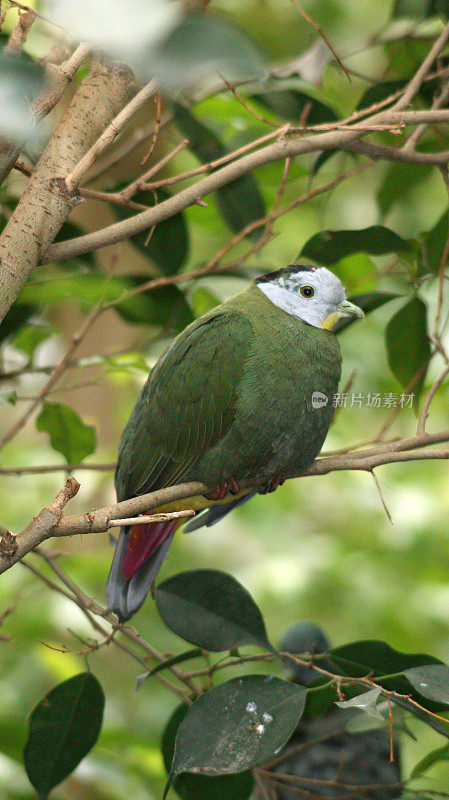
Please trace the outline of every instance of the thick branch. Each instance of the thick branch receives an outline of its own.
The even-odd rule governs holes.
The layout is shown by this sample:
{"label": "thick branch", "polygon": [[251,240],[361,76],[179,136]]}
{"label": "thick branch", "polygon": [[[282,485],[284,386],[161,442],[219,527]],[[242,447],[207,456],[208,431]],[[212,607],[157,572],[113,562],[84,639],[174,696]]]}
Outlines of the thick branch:
{"label": "thick branch", "polygon": [[8,222],[0,238],[0,322],[33,269],[49,246],[78,199],[76,194],[67,190],[65,178],[130,97],[135,87],[133,77],[129,70],[122,67],[111,69],[99,66],[86,77],[72,101],[42,156],[14,213]]}
{"label": "thick branch", "polygon": [[[146,513],[155,508],[164,511],[169,509],[170,504],[178,500],[188,500],[210,492],[210,488],[199,482],[192,482],[162,489],[83,514],[54,517],[49,518],[46,530],[40,514],[18,537],[11,536],[7,543],[9,552],[1,556],[1,541],[0,545],[0,575],[47,538],[104,532],[109,529],[111,521],[125,517],[134,517]],[[403,440],[397,441],[360,451],[324,458],[317,459],[306,472],[295,477],[304,477],[327,474],[334,471],[347,470],[358,470],[370,472],[381,465],[419,460],[449,460],[449,450],[429,450],[414,452],[419,448],[449,441],[449,430],[431,434],[423,433]],[[257,487],[259,481],[255,480],[239,484],[242,489]]]}

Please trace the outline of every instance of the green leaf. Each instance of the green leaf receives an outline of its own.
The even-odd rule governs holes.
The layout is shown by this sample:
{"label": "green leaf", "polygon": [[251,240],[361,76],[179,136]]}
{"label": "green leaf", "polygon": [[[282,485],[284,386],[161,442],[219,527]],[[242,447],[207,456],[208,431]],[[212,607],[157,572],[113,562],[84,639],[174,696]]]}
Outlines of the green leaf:
{"label": "green leaf", "polygon": [[362,677],[370,673],[375,677],[391,674],[400,673],[410,668],[432,664],[440,664],[439,660],[429,655],[421,654],[406,654],[395,650],[386,643],[378,640],[360,640],[333,649],[328,653],[332,660],[346,676]]}
{"label": "green leaf", "polygon": [[[252,793],[254,782],[250,771],[233,775],[212,776],[185,774],[177,776],[173,783],[173,787],[182,800],[222,800],[246,800]],[[188,705],[180,704],[175,710],[169,720],[163,734],[161,748],[167,774],[169,774],[174,752],[177,731],[188,710]]]}
{"label": "green leaf", "polygon": [[24,752],[24,763],[30,781],[38,793],[40,800],[46,800],[51,789],[67,777],[87,754],[95,744],[99,735],[102,723],[105,699],[101,685],[91,673],[85,671],[60,684],[50,691],[34,709],[30,717],[30,729]]}
{"label": "green leaf", "polygon": [[449,212],[446,210],[432,230],[425,234],[425,239],[427,255],[427,263],[423,265],[421,272],[423,274],[429,271],[437,274],[442,262],[444,250],[449,232]]}
{"label": "green leaf", "polygon": [[[389,292],[368,292],[362,294],[354,295],[348,298],[353,303],[358,306],[367,314],[375,310],[391,300],[397,299],[400,295]],[[339,320],[334,330],[335,333],[342,331],[354,322],[356,318],[350,317],[344,317]]]}
{"label": "green leaf", "polygon": [[203,654],[203,650],[199,648],[195,648],[173,656],[159,663],[149,671],[137,677],[136,690],[137,692],[146,680],[157,673],[172,666],[202,655]]}
{"label": "green leaf", "polygon": [[386,326],[385,335],[388,360],[391,371],[403,388],[407,387],[422,368],[423,373],[418,381],[413,387],[413,392],[417,400],[422,389],[426,368],[431,356],[431,350],[427,330],[427,311],[425,303],[417,297],[414,297],[393,316]]}
{"label": "green leaf", "polygon": [[429,178],[432,171],[433,167],[420,164],[393,163],[389,165],[377,195],[378,204],[381,210],[382,214],[386,215],[393,205],[404,200],[410,192],[410,186],[417,187]]}
{"label": "green leaf", "polygon": [[181,90],[194,87],[199,84],[216,83],[220,72],[229,82],[241,79],[260,79],[266,74],[265,61],[249,37],[236,27],[213,14],[198,14],[190,11],[178,26],[160,43],[148,49],[144,63],[166,93],[179,97]]}
{"label": "green leaf", "polygon": [[156,605],[163,620],[172,631],[185,640],[203,649],[215,652],[223,651],[246,644],[256,645],[273,650],[268,640],[262,616],[257,606],[245,588],[230,575],[216,570],[203,569],[180,573],[159,584],[155,591]]}
{"label": "green leaf", "polygon": [[420,19],[435,15],[441,16],[446,19],[449,15],[449,4],[448,0],[396,0],[394,8],[394,16],[416,17]]}
{"label": "green leaf", "polygon": [[295,90],[271,90],[254,96],[271,110],[280,116],[292,121],[299,121],[302,117],[306,107],[309,108],[306,119],[306,124],[310,125],[314,125],[337,120],[337,116],[332,108],[316,98],[303,92]]}
{"label": "green leaf", "polygon": [[[449,719],[446,725],[432,713],[421,707],[419,707],[406,697],[402,697],[393,694],[391,697],[391,701],[405,709],[411,714],[421,720],[430,727],[447,738],[449,738]],[[409,692],[408,688],[411,684],[407,683],[397,691],[405,693]],[[440,710],[440,705],[437,705],[435,710]]]}
{"label": "green leaf", "polygon": [[[131,237],[131,241],[145,256],[149,256],[159,268],[164,275],[172,275],[178,272],[187,259],[189,250],[189,239],[188,230],[183,213],[178,213],[156,225],[150,237],[150,231],[146,230]],[[133,202],[150,207],[155,206],[155,198],[153,193],[148,191],[139,191],[131,197]],[[139,213],[125,206],[113,205],[114,212],[120,220],[126,219]],[[159,203],[169,198],[171,196],[162,190],[157,189],[157,198]],[[114,187],[114,191],[119,191],[125,184]]]}
{"label": "green leaf", "polygon": [[401,80],[381,81],[369,87],[362,96],[357,105],[356,109],[367,108],[374,104],[377,104],[404,87],[408,81],[404,79]]}
{"label": "green leaf", "polygon": [[448,744],[440,748],[434,750],[427,754],[416,764],[411,773],[410,777],[415,778],[420,776],[426,772],[433,765],[440,762],[449,760],[449,744]]}
{"label": "green leaf", "polygon": [[[239,232],[253,222],[265,216],[265,207],[256,182],[252,174],[243,176],[220,188],[215,194],[221,215],[232,231]],[[191,149],[202,163],[208,163],[225,155],[227,150],[213,131],[201,122],[186,108],[180,104],[176,105],[175,119],[177,126],[184,136],[189,139]],[[262,235],[261,229],[248,234],[249,238],[256,240]]]}
{"label": "green leaf", "polygon": [[[178,331],[182,330],[194,319],[191,308],[188,304],[182,291],[172,284],[164,287],[149,290],[131,296],[116,304],[115,309],[126,321],[135,324],[140,324],[160,326],[165,330]],[[129,288],[142,285],[148,281],[148,276],[130,276],[128,283]]]}
{"label": "green leaf", "polygon": [[181,773],[192,772],[207,775],[222,775],[242,772],[270,757],[286,743],[295,729],[304,710],[306,690],[295,685],[271,676],[247,675],[240,678],[235,678],[211,689],[199,697],[189,709],[179,727],[176,739],[172,766],[164,797],[175,777]]}
{"label": "green leaf", "polygon": [[363,229],[331,231],[333,230],[325,230],[311,237],[301,250],[300,257],[308,257],[319,263],[327,265],[335,263],[344,257],[357,252],[365,252],[375,255],[381,255],[393,252],[412,252],[410,243],[388,228],[381,226],[371,226]]}
{"label": "green leaf", "polygon": [[23,53],[11,53],[0,50],[0,137],[4,138],[9,141],[20,140],[29,135],[32,131],[34,120],[31,108],[31,101],[44,89],[45,83],[44,72],[40,66],[32,61],[30,57]]}
{"label": "green leaf", "polygon": [[95,451],[96,443],[96,435],[94,426],[85,424],[73,409],[61,403],[44,402],[42,409],[36,420],[36,428],[49,434],[52,448],[64,456],[68,464],[77,464]]}
{"label": "green leaf", "polygon": [[[130,275],[119,277],[105,277],[105,275],[89,273],[75,276],[63,276],[52,281],[25,285],[19,294],[18,302],[28,304],[32,301],[43,304],[57,305],[65,301],[72,301],[84,308],[90,308],[98,303],[117,301],[130,290],[151,280],[149,274]],[[142,324],[159,326],[167,330],[181,330],[193,320],[193,314],[183,294],[176,286],[169,285],[131,295],[116,303],[115,310],[128,322],[135,324]]]}
{"label": "green leaf", "polygon": [[385,719],[377,708],[377,702],[382,691],[380,687],[376,687],[364,693],[345,701],[336,701],[337,706],[344,709],[352,708],[361,710],[371,717],[378,720],[385,721]]}
{"label": "green leaf", "polygon": [[31,303],[25,304],[26,303],[15,302],[11,307],[0,324],[0,343],[7,339],[18,332],[20,328],[28,322],[28,320],[36,314],[38,309],[37,305]]}
{"label": "green leaf", "polygon": [[23,352],[31,358],[38,346],[49,338],[55,333],[55,329],[49,326],[37,325],[27,325],[22,327],[14,338],[13,342],[14,346]]}
{"label": "green leaf", "polygon": [[0,390],[0,406],[3,406],[7,404],[10,404],[14,406],[17,404],[18,398],[17,391],[9,389],[7,390]]}
{"label": "green leaf", "polygon": [[422,696],[435,701],[449,705],[449,667],[444,664],[429,664],[427,665],[414,667],[405,671],[404,674],[411,684]]}

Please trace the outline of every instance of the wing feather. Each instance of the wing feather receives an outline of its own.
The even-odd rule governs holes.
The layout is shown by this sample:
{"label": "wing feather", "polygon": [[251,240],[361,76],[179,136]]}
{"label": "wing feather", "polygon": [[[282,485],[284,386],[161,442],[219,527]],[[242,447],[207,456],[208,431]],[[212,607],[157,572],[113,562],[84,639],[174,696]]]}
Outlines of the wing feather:
{"label": "wing feather", "polygon": [[117,493],[119,500],[179,482],[194,465],[201,455],[223,438],[234,421],[238,386],[242,377],[247,354],[251,344],[253,334],[249,320],[241,313],[223,306],[188,327],[173,343],[153,368],[136,404],[123,434],[116,477]]}

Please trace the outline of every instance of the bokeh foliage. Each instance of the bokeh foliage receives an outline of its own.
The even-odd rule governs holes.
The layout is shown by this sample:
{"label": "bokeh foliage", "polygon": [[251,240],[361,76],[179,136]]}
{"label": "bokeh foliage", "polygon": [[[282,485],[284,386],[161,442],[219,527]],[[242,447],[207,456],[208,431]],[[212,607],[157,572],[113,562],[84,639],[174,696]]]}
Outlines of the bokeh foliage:
{"label": "bokeh foliage", "polygon": [[[368,160],[350,153],[333,152],[299,158],[291,162],[281,203],[290,202],[350,170],[354,175],[275,220],[275,234],[258,249],[264,227],[249,231],[223,259],[232,265],[219,273],[132,294],[143,283],[201,269],[243,229],[274,208],[285,164],[273,163],[208,197],[207,206],[195,205],[125,244],[69,261],[38,267],[0,328],[2,372],[19,372],[13,380],[0,375],[1,429],[6,431],[41,387],[49,366],[57,362],[86,313],[100,303],[113,304],[97,323],[62,382],[26,428],[1,453],[1,467],[114,461],[119,435],[149,368],[174,334],[213,305],[244,288],[253,275],[305,258],[331,266],[345,284],[348,296],[365,299],[368,320],[339,333],[344,359],[342,387],[353,374],[345,407],[339,409],[325,446],[328,451],[374,438],[393,409],[384,398],[401,396],[417,373],[414,407],[400,408],[392,432],[405,436],[415,431],[418,401],[442,367],[438,354],[427,367],[437,299],[438,274],[448,236],[447,190],[438,168]],[[381,676],[436,662],[449,663],[447,519],[447,468],[443,461],[385,466],[378,474],[393,523],[385,515],[374,483],[367,474],[344,472],[290,482],[268,498],[257,497],[207,533],[176,538],[160,581],[186,570],[225,569],[250,591],[263,615],[253,641],[266,629],[274,646],[290,623],[302,618],[317,620],[331,637],[340,670],[348,658]],[[29,715],[55,685],[91,670],[101,682],[108,702],[99,742],[75,773],[53,790],[52,797],[67,800],[88,794],[94,798],[160,797],[166,777],[159,739],[166,729],[164,756],[167,765],[167,722],[180,722],[179,699],[149,677],[136,695],[133,686],[142,668],[112,644],[96,649],[91,624],[73,603],[18,564],[1,579],[1,609],[14,608],[1,625],[2,691],[0,695],[0,794],[16,800],[35,798],[21,765]],[[208,91],[192,105],[185,93],[173,104],[165,98],[162,115],[175,117],[162,125],[150,165],[187,137],[191,141],[155,179],[194,170],[273,130],[265,123],[333,122],[402,88],[415,72],[449,14],[447,3],[377,2],[375,16],[368,0],[312,0],[303,6],[321,26],[352,73],[350,82],[323,47],[312,77],[295,70],[238,88],[255,116],[231,91]],[[249,1],[242,4],[213,3],[211,12],[219,14],[218,45],[234,34],[236,51],[250,37],[248,56],[255,74],[266,64],[293,60],[320,38],[289,0]],[[402,736],[402,777],[418,776],[412,785],[448,791],[446,742],[438,731],[413,715],[407,724],[417,737]],[[0,487],[1,524],[18,533],[61,487],[62,473],[3,475]],[[101,601],[112,554],[105,535],[54,543],[53,549],[63,552],[62,566],[87,594]],[[130,215],[130,208],[87,198],[57,237],[62,240]],[[150,598],[134,621],[139,632],[163,653],[180,653],[187,647],[165,624]],[[82,511],[112,501],[112,472],[77,470],[82,489],[70,509]],[[140,173],[140,159],[149,150],[149,138],[143,148],[96,179],[94,188],[117,193]],[[230,667],[215,675],[216,692],[242,674],[258,688],[266,673],[282,679],[282,663]],[[176,60],[179,82],[198,65],[181,54],[189,32],[178,30],[181,44],[160,53],[160,75],[167,78],[167,59]],[[31,30],[25,49],[27,61],[35,64],[52,42],[52,31],[42,23]],[[14,171],[0,191],[0,212],[5,218],[18,202],[25,180]],[[447,428],[448,389],[444,383],[432,404],[431,430]],[[418,145],[424,153],[448,148],[448,127],[429,128]],[[146,207],[165,200],[175,186],[135,193],[133,201]],[[209,792],[207,781],[202,788],[180,775],[175,785],[183,799]],[[436,79],[425,83],[415,101],[415,108],[428,108],[440,86]],[[246,774],[234,787],[225,777],[221,797],[249,794],[252,785]],[[378,143],[399,145],[409,132],[375,134]],[[122,36],[117,52],[132,62],[132,43]],[[437,690],[434,707],[420,696],[420,703],[443,714],[445,699]],[[248,638],[226,645],[254,654]],[[28,561],[51,578],[51,570],[31,555]],[[424,661],[403,659],[401,653],[429,653]],[[417,686],[408,674],[400,677],[400,690]],[[335,693],[324,694],[320,712],[335,701]],[[154,107],[148,107],[138,124],[154,120]],[[28,153],[32,162],[41,145],[33,138]],[[205,661],[197,656],[187,667],[202,667]],[[368,404],[367,397],[381,396],[380,404]],[[141,68],[148,71],[151,58],[148,54]],[[447,51],[438,66],[447,67]],[[199,645],[214,650],[209,639]]]}

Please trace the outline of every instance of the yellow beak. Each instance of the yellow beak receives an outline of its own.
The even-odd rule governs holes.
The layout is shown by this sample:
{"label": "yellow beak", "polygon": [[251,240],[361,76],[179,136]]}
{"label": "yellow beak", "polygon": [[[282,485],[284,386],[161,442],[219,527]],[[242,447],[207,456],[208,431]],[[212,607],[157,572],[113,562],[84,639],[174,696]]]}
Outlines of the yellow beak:
{"label": "yellow beak", "polygon": [[347,300],[344,300],[337,308],[337,309],[328,316],[321,325],[321,327],[327,330],[333,331],[339,320],[343,317],[353,316],[359,318],[364,319],[365,317],[363,310],[354,304]]}
{"label": "yellow beak", "polygon": [[365,315],[362,309],[354,304],[347,300],[344,300],[337,308],[337,312],[340,317],[347,316],[353,316],[358,318],[365,319]]}

